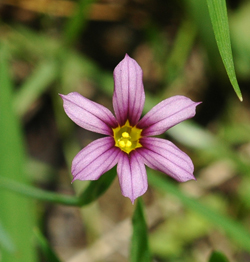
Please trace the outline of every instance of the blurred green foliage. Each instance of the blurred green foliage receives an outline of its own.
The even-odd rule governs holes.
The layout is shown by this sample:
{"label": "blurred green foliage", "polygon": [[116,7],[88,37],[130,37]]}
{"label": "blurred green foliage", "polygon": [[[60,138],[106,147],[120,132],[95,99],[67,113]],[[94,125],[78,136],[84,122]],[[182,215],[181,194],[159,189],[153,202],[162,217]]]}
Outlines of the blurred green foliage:
{"label": "blurred green foliage", "polygon": [[[149,1],[152,10],[145,4],[140,10],[140,4],[119,4],[124,13],[128,13],[127,17],[116,18],[112,23],[120,29],[125,28],[124,34],[132,28],[135,32],[144,35],[132,48],[125,48],[123,53],[128,52],[133,56],[148,64],[147,57],[152,67],[141,64],[145,71],[146,104],[144,110],[146,112],[162,99],[174,94],[189,94],[198,100],[203,100],[203,104],[197,109],[198,115],[197,119],[183,123],[169,130],[166,135],[189,153],[195,164],[197,182],[189,182],[191,190],[170,182],[152,171],[148,171],[149,182],[153,189],[153,198],[149,204],[158,206],[158,202],[162,202],[164,206],[173,205],[178,208],[163,214],[159,223],[148,229],[145,222],[142,202],[137,202],[133,219],[132,261],[136,261],[141,254],[146,256],[145,262],[149,257],[147,233],[152,255],[155,261],[188,262],[201,261],[197,251],[217,249],[212,238],[218,230],[219,239],[225,242],[224,249],[233,261],[248,261],[250,246],[249,219],[250,158],[249,149],[250,142],[249,107],[249,92],[246,88],[250,83],[250,55],[249,28],[250,6],[248,2],[238,1],[238,7],[226,10],[225,1],[208,0],[204,1],[186,0],[184,1],[171,1],[170,11],[177,9],[181,15],[165,23],[165,15],[154,16],[153,10],[164,4],[159,1]],[[91,10],[100,8],[98,4],[106,6],[112,10],[113,5],[82,0],[74,3],[77,11],[69,18],[58,18],[48,15],[38,15],[27,25],[19,18],[6,19],[4,15],[11,7],[7,4],[3,5],[1,13],[3,17],[0,26],[0,135],[0,238],[1,250],[0,261],[37,261],[36,242],[48,261],[61,261],[53,251],[53,242],[43,236],[43,226],[46,222],[43,213],[46,207],[42,205],[33,206],[35,199],[72,206],[84,206],[81,210],[84,224],[92,223],[92,227],[98,228],[96,220],[101,223],[102,217],[93,218],[93,214],[100,214],[99,197],[109,190],[115,176],[114,169],[100,179],[89,184],[74,182],[69,195],[39,188],[42,183],[53,185],[54,181],[66,180],[69,186],[71,177],[70,170],[71,161],[80,148],[76,128],[65,115],[58,93],[85,92],[93,99],[103,97],[111,101],[113,82],[109,61],[96,60],[86,51],[81,49],[82,38],[94,35],[98,39],[98,35],[102,29],[101,22],[99,31],[91,23]],[[43,98],[49,96],[56,133],[61,145],[60,150],[64,157],[64,162],[57,166],[45,161],[41,167],[41,160],[34,161],[32,154],[26,155],[25,142],[27,138],[26,127],[45,105]],[[241,94],[238,83],[243,85],[244,103],[240,103],[233,93],[221,61],[221,57],[234,90],[241,100]],[[209,259],[210,254],[203,255],[202,261],[227,261],[222,254],[214,252]],[[114,56],[109,58],[120,62],[119,50],[114,50]],[[33,233],[35,215],[40,229]],[[32,24],[36,20],[40,20],[40,28],[35,28]],[[197,79],[195,87],[191,88],[190,79]],[[86,235],[96,235],[86,226]],[[222,170],[213,167],[225,163]],[[233,53],[232,57],[229,33],[230,31]],[[106,199],[107,210],[112,203]],[[146,10],[145,21],[140,15]],[[238,77],[238,82],[235,75],[233,60]],[[93,33],[86,36],[84,33],[89,30]],[[68,173],[63,177],[61,169]],[[24,127],[21,132],[20,121]],[[113,36],[118,33],[114,29]],[[100,45],[105,46],[105,40]],[[150,88],[151,82],[155,87]],[[31,240],[35,235],[36,241]],[[87,204],[91,204],[88,211]],[[218,111],[213,110],[214,105]]]}

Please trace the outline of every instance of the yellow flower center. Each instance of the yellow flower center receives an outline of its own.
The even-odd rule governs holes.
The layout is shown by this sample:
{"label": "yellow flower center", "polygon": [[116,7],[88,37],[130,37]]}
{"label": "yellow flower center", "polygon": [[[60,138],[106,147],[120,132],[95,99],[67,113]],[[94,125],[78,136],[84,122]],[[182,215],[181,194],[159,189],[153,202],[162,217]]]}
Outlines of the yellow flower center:
{"label": "yellow flower center", "polygon": [[120,127],[119,125],[118,127],[113,129],[113,135],[115,142],[115,146],[120,148],[120,149],[128,154],[133,150],[142,146],[139,141],[139,140],[141,137],[141,135],[142,129],[138,129],[136,126],[132,127],[129,122],[128,119],[125,124],[122,126]]}

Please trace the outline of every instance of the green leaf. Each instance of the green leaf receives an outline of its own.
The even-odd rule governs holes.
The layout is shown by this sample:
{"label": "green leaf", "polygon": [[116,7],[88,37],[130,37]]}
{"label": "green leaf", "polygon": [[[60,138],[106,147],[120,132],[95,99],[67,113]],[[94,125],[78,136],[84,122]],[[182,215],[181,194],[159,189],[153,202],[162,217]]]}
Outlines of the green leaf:
{"label": "green leaf", "polygon": [[[24,184],[28,183],[28,179],[25,175],[24,171],[25,155],[24,145],[20,125],[12,107],[13,92],[12,94],[13,87],[9,72],[8,54],[8,50],[6,46],[2,45],[0,51],[0,75],[1,83],[0,90],[0,113],[1,111],[0,124],[1,129],[0,136],[0,177],[4,178],[7,177]],[[0,190],[0,210],[2,227],[8,233],[16,248],[14,254],[5,249],[1,249],[1,260],[7,262],[20,261],[18,262],[36,261],[36,255],[35,250],[32,244],[32,237],[33,235],[32,228],[34,224],[34,208],[30,199],[21,198],[11,192],[4,191]]]}
{"label": "green leaf", "polygon": [[74,42],[82,29],[86,26],[87,20],[87,18],[91,5],[95,0],[81,0],[77,2],[74,2],[78,4],[77,5],[75,8],[76,9],[75,13],[72,17],[67,23],[64,30],[64,40],[66,45],[70,45],[70,44],[74,43]]}
{"label": "green leaf", "polygon": [[117,169],[113,168],[101,176],[98,180],[94,181],[91,181],[87,188],[80,194],[79,198],[80,204],[81,206],[86,205],[94,201],[102,195],[109,187],[113,181],[116,176],[116,170]]}
{"label": "green leaf", "polygon": [[47,191],[22,183],[17,182],[11,179],[0,177],[0,188],[7,189],[27,197],[30,197],[44,201],[48,201],[52,203],[62,204],[66,205],[75,206],[83,206],[89,204],[94,201],[98,199],[109,187],[113,181],[116,176],[116,171],[114,168],[103,174],[97,181],[91,181],[85,190],[81,193],[79,197],[60,194],[55,193]]}
{"label": "green leaf", "polygon": [[20,116],[23,116],[27,111],[32,104],[49,86],[55,79],[57,74],[57,70],[56,69],[57,67],[55,62],[51,61],[46,61],[38,65],[31,76],[27,79],[25,83],[21,86],[20,91],[18,91],[14,98],[14,109],[16,113]]}
{"label": "green leaf", "polygon": [[229,261],[226,257],[225,255],[220,252],[216,251],[214,251],[211,255],[209,261],[210,262],[229,262]]}
{"label": "green leaf", "polygon": [[48,201],[52,203],[63,204],[65,205],[78,206],[80,205],[79,200],[77,197],[60,194],[55,193],[47,191],[37,188],[36,187],[17,182],[12,179],[11,179],[0,177],[0,188],[5,189],[7,189],[24,196],[44,201]]}
{"label": "green leaf", "polygon": [[150,184],[158,189],[172,194],[179,198],[186,207],[193,210],[215,225],[219,227],[225,231],[231,238],[243,248],[248,251],[250,251],[250,235],[248,231],[239,223],[224,215],[218,213],[205,205],[181,192],[180,189],[167,179],[163,179],[163,178],[157,175],[151,170],[147,170],[148,178]]}
{"label": "green leaf", "polygon": [[212,24],[218,48],[224,65],[228,75],[231,83],[238,97],[241,102],[243,100],[242,96],[237,80],[234,67],[232,52],[230,38],[228,20],[227,13],[226,0],[207,0],[207,3]]}
{"label": "green leaf", "polygon": [[175,40],[175,44],[173,45],[173,49],[172,49],[165,68],[166,76],[166,81],[168,84],[173,82],[177,77],[183,70],[189,55],[190,55],[192,47],[193,47],[196,35],[196,29],[193,24],[192,24],[188,21],[184,20],[179,29]]}
{"label": "green leaf", "polygon": [[143,204],[142,199],[139,198],[137,202],[137,206],[136,206],[132,220],[133,228],[133,232],[131,246],[131,262],[139,262],[137,261],[144,262],[149,262],[151,261],[151,257],[149,249],[148,240],[147,227],[144,215],[143,208]]}
{"label": "green leaf", "polygon": [[34,231],[35,236],[38,243],[43,252],[44,255],[46,259],[46,261],[53,262],[61,262],[61,261],[56,254],[51,248],[50,245],[47,240],[43,235],[37,227]]}
{"label": "green leaf", "polygon": [[15,251],[15,246],[11,238],[2,225],[1,220],[0,222],[0,246],[5,249],[9,252],[11,253]]}

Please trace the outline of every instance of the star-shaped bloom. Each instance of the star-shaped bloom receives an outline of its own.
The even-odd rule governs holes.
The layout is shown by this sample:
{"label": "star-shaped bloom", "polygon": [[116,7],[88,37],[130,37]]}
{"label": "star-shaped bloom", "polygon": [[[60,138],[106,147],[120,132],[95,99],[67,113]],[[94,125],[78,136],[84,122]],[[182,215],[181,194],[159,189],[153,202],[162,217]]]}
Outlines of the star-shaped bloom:
{"label": "star-shaped bloom", "polygon": [[199,103],[194,102],[185,96],[174,96],[164,100],[151,109],[147,114],[140,119],[144,105],[145,100],[145,96],[142,78],[142,70],[135,60],[126,55],[124,59],[118,64],[114,70],[114,81],[115,85],[114,89],[113,100],[114,116],[109,109],[82,96],[76,92],[69,93],[68,95],[62,95],[64,110],[71,120],[81,127],[87,130],[105,135],[105,137],[96,140],[92,142],[80,151],[73,160],[72,165],[72,170],[73,180],[97,180],[98,178],[117,164],[117,172],[122,193],[125,197],[129,197],[133,204],[135,199],[144,194],[148,187],[147,177],[145,165],[153,169],[158,170],[170,176],[180,182],[184,182],[195,178],[193,174],[194,168],[193,164],[189,156],[182,151],[171,142],[167,140],[150,136],[163,134],[168,129],[181,122],[194,116],[196,107]]}

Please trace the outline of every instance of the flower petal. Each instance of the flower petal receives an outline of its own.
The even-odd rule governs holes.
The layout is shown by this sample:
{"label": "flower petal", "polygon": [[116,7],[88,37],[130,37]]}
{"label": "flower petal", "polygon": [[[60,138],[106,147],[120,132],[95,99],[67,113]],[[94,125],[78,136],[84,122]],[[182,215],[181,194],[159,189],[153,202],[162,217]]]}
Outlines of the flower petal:
{"label": "flower petal", "polygon": [[72,175],[74,176],[73,180],[97,180],[101,175],[109,170],[116,165],[118,161],[119,155],[121,151],[120,149],[114,146],[114,139],[111,137],[104,137],[94,141],[88,145],[77,154],[73,160],[72,165]]}
{"label": "flower petal", "polygon": [[113,99],[113,105],[116,117],[120,125],[121,126],[125,124],[126,120],[128,120],[132,126],[136,125],[141,116],[145,100],[145,96],[143,84],[142,79],[143,74],[141,68],[135,60],[131,58],[126,54],[125,58],[118,64],[114,70],[114,81],[115,85]]}
{"label": "flower petal", "polygon": [[194,116],[196,107],[199,103],[194,102],[190,99],[184,96],[174,96],[164,100],[151,109],[139,122],[137,127],[143,129],[142,135],[147,136],[160,135],[173,126],[181,122]]}
{"label": "flower petal", "polygon": [[188,180],[195,179],[193,174],[194,168],[192,161],[187,154],[182,151],[171,142],[167,140],[158,138],[149,137],[145,137],[140,140],[143,147],[138,149],[137,151],[143,158],[144,163],[151,168],[162,172],[167,174],[173,178],[180,182],[184,182]]}
{"label": "flower petal", "polygon": [[116,127],[118,124],[115,118],[112,113],[108,109],[103,106],[88,99],[82,96],[78,92],[73,92],[66,95],[60,95],[63,100],[63,106],[66,113],[71,120],[81,127],[87,130],[102,134],[109,135],[113,135],[112,127]]}
{"label": "flower petal", "polygon": [[125,197],[129,197],[134,204],[134,200],[145,193],[148,187],[146,169],[141,157],[136,151],[132,151],[128,156],[126,153],[122,152],[122,156],[120,156],[117,167],[117,174],[118,172],[119,181],[122,193]]}

